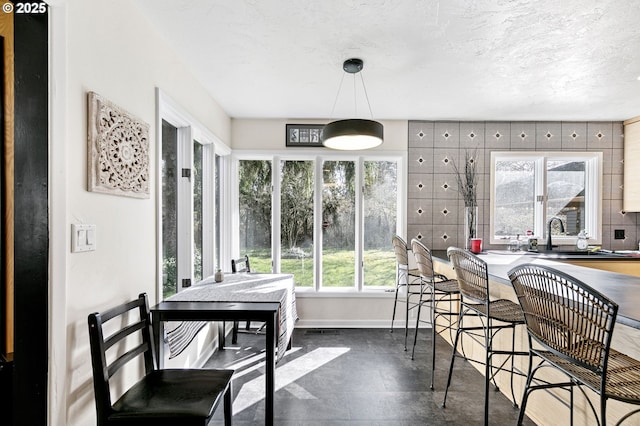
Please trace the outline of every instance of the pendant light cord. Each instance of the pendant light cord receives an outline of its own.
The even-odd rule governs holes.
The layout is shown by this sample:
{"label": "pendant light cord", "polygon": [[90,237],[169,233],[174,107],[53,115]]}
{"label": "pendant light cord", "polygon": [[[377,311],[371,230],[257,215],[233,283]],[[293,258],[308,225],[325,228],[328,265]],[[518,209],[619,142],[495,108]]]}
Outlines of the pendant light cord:
{"label": "pendant light cord", "polygon": [[[336,95],[332,109],[330,115],[330,119],[333,119],[335,111],[336,106],[339,98],[346,73],[345,71],[342,75],[338,90]],[[363,76],[361,71],[357,72],[359,73],[355,73],[360,75],[361,81],[363,88],[364,93],[371,119],[373,120],[373,115],[367,91]],[[354,73],[353,85],[354,101],[354,108],[355,116],[357,116],[357,107],[356,84],[356,77]]]}
{"label": "pendant light cord", "polygon": [[344,80],[345,74],[343,71],[342,76],[339,86],[334,102],[333,107],[330,114],[330,119],[333,119],[336,105],[340,94],[342,85]]}

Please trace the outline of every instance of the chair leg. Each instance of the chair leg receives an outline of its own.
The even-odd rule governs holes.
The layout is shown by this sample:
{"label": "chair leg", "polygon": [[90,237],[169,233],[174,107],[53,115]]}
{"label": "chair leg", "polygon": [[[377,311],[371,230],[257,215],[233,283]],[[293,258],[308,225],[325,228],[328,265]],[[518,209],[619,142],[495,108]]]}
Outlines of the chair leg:
{"label": "chair leg", "polygon": [[449,388],[451,383],[452,375],[456,353],[457,346],[459,339],[460,334],[462,330],[462,323],[463,311],[461,310],[458,317],[458,328],[457,328],[453,344],[451,360],[449,368],[447,382],[444,396],[442,406],[444,408],[446,408],[446,400]]}
{"label": "chair leg", "polygon": [[520,407],[519,415],[518,417],[517,426],[521,426],[525,414],[526,406],[528,398],[530,391],[530,387],[533,377],[533,372],[532,368],[533,362],[533,356],[530,352],[528,360],[528,371],[527,378]]}
{"label": "chair leg", "polygon": [[225,426],[232,426],[232,383],[230,383],[224,395],[224,420]]}
{"label": "chair leg", "polygon": [[391,322],[390,332],[393,333],[394,323],[396,313],[397,301],[398,297],[399,287],[400,286],[396,285],[395,293],[395,297],[394,301],[392,317]]}
{"label": "chair leg", "polygon": [[410,298],[409,287],[407,287],[407,293],[405,305],[405,333],[404,350],[407,351],[408,327],[409,321],[409,311],[410,307],[409,306]]}
{"label": "chair leg", "polygon": [[417,341],[419,324],[420,320],[421,308],[423,303],[422,298],[422,293],[421,291],[420,297],[417,308],[416,325],[414,335],[414,339],[411,357],[412,361],[414,358],[415,349]]}
{"label": "chair leg", "polygon": [[431,335],[432,339],[431,344],[431,359],[431,378],[430,389],[434,390],[435,363],[436,351],[436,338],[437,334],[436,329],[436,316],[435,287],[431,287],[431,298],[430,315],[431,329],[432,327]]}
{"label": "chair leg", "polygon": [[487,318],[487,327],[484,331],[485,337],[485,380],[484,393],[485,391],[484,400],[484,425],[488,426],[489,420],[489,390],[491,378],[492,370],[492,344],[491,327],[492,323],[491,318]]}
{"label": "chair leg", "polygon": [[515,363],[515,335],[516,327],[517,326],[513,325],[512,330],[512,344],[511,349],[512,353],[511,358],[510,383],[513,405],[514,408],[517,408],[518,406],[516,399],[514,388],[514,380],[513,375],[514,377]]}
{"label": "chair leg", "polygon": [[235,321],[233,322],[232,337],[232,344],[237,344],[238,332],[239,325],[239,321]]}

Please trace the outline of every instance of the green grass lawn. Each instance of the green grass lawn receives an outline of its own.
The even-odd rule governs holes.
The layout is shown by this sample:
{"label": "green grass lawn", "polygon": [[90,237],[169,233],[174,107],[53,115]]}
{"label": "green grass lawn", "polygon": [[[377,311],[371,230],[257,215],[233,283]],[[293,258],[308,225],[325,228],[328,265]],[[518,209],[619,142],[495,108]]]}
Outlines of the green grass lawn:
{"label": "green grass lawn", "polygon": [[[353,251],[339,250],[325,250],[323,257],[323,287],[353,287],[355,279],[354,256]],[[364,255],[364,285],[373,287],[390,286],[395,286],[395,259],[393,251],[387,250],[365,250]],[[295,277],[296,285],[300,287],[313,287],[313,258],[303,259],[281,259],[281,272],[286,273],[292,273]],[[271,272],[271,258],[270,251],[264,250],[255,250],[247,252],[250,258],[251,270],[255,272]]]}

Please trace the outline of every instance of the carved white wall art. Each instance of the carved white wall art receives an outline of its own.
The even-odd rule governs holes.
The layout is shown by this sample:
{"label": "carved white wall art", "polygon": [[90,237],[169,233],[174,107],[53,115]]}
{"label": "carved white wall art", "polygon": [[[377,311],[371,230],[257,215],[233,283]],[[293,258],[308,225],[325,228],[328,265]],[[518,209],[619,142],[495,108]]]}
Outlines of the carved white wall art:
{"label": "carved white wall art", "polygon": [[150,194],[149,181],[149,125],[116,105],[93,92],[88,92],[88,191],[140,198],[149,198]]}

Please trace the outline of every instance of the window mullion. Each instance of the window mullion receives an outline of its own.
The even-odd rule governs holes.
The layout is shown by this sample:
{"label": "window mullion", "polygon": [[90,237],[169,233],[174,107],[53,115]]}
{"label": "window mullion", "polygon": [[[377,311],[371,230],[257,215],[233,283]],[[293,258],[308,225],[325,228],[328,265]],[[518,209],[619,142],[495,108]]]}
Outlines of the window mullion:
{"label": "window mullion", "polygon": [[323,213],[322,208],[323,186],[323,160],[321,156],[315,157],[314,196],[314,261],[314,287],[315,291],[320,291],[322,280],[322,266],[323,242],[322,227]]}
{"label": "window mullion", "polygon": [[534,212],[535,224],[534,235],[541,237],[545,237],[546,209],[547,198],[546,175],[546,157],[541,157],[536,159],[535,165],[535,193],[537,198],[535,204]]}
{"label": "window mullion", "polygon": [[362,291],[364,284],[363,270],[364,268],[363,260],[364,238],[364,214],[363,210],[364,200],[364,193],[363,189],[364,183],[364,161],[362,157],[359,157],[356,162],[356,172],[355,217],[355,268],[355,285],[358,291]]}
{"label": "window mullion", "polygon": [[281,270],[281,255],[282,251],[281,242],[281,193],[282,169],[281,158],[277,156],[272,159],[272,192],[271,196],[272,208],[272,222],[271,226],[272,232],[272,271],[279,273]]}
{"label": "window mullion", "polygon": [[178,129],[178,147],[177,152],[178,156],[177,163],[179,165],[177,191],[177,250],[178,254],[177,267],[178,291],[181,291],[184,287],[185,280],[193,280],[193,228],[192,224],[193,200],[193,181],[191,177],[193,166],[193,155],[192,132],[190,127],[182,127]]}

